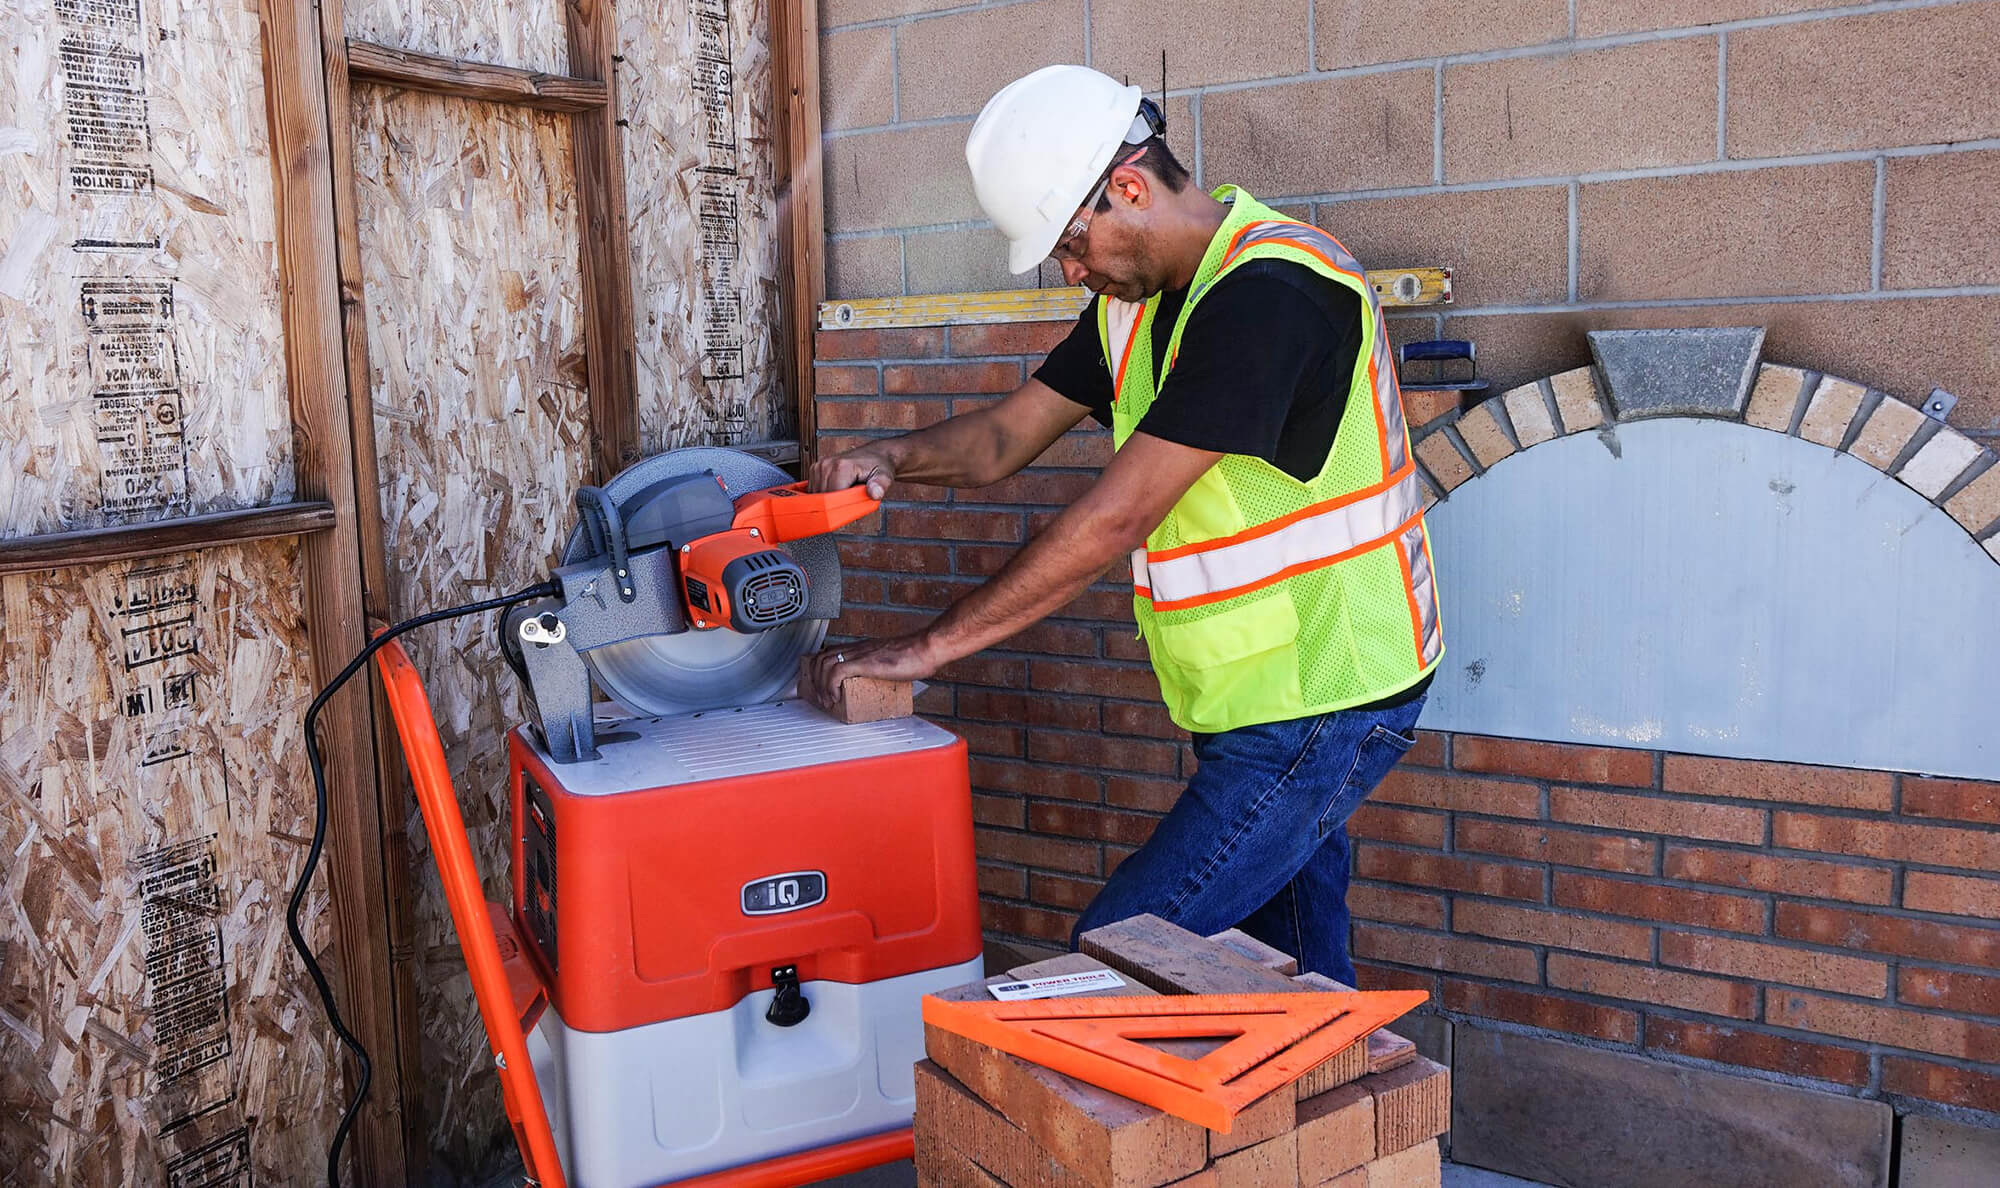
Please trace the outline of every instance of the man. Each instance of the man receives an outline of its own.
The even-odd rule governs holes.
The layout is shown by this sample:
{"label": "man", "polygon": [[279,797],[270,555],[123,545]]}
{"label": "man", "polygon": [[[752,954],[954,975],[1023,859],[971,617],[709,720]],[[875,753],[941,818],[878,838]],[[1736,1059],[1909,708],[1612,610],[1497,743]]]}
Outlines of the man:
{"label": "man", "polygon": [[818,462],[811,477],[816,490],[865,483],[879,498],[895,480],[978,488],[1018,471],[1087,414],[1112,427],[1116,453],[1097,481],[998,573],[919,632],[825,651],[810,664],[803,692],[823,703],[848,675],[911,679],[1012,636],[1069,601],[1131,549],[1137,618],[1173,720],[1191,732],[1200,769],[1147,845],[1124,861],[1080,919],[1078,932],[1146,911],[1203,934],[1237,926],[1349,985],[1346,819],[1414,740],[1414,726],[1442,646],[1422,505],[1380,312],[1359,266],[1330,235],[1279,215],[1232,186],[1202,194],[1160,139],[1165,120],[1138,90],[1079,66],[1051,66],[1012,83],[985,105],[966,146],[976,194],[1009,243],[1010,268],[1024,273],[1052,254],[1067,280],[1096,294],[1074,329],[1025,384],[994,406]]}

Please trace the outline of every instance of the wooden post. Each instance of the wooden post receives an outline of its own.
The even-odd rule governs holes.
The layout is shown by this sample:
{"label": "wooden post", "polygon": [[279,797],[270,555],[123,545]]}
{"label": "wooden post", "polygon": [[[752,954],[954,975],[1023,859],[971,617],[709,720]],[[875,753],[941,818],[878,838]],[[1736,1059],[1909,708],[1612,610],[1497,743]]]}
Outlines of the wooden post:
{"label": "wooden post", "polygon": [[775,0],[771,33],[776,153],[774,172],[779,204],[779,254],[783,289],[779,352],[795,404],[803,472],[817,455],[813,367],[818,307],[824,297],[824,207],[822,183],[818,9],[815,0]]}
{"label": "wooden post", "polygon": [[[293,418],[297,498],[331,504],[333,528],[304,536],[301,553],[306,617],[316,683],[327,683],[365,642],[355,471],[356,452],[346,406],[347,381],[339,313],[340,282],[332,201],[329,111],[317,8],[304,0],[273,0],[261,6],[266,99],[272,144],[287,384]],[[406,1180],[401,1115],[403,1092],[387,937],[387,917],[367,685],[357,681],[328,706],[321,720],[330,811],[326,868],[332,904],[335,982],[343,1018],[374,1059],[371,1099],[357,1120],[351,1165],[355,1183],[401,1186]]]}
{"label": "wooden post", "polygon": [[580,235],[587,374],[597,481],[604,482],[639,456],[635,335],[622,140],[618,125],[619,106],[613,68],[619,42],[612,0],[567,0],[566,19],[569,65],[573,77],[608,84],[609,103],[573,115],[573,159],[581,211]]}
{"label": "wooden post", "polygon": [[[379,494],[364,279],[361,258],[353,151],[352,89],[342,0],[321,0],[319,6],[329,120],[333,209],[348,431],[352,442],[358,553],[364,613],[373,622],[394,621],[389,592],[386,545]],[[415,969],[417,959],[414,903],[400,742],[386,714],[374,719],[375,835],[381,856],[386,908],[386,934],[395,1031],[393,1056],[399,1069],[414,1071],[421,1066],[422,1040]],[[429,1163],[429,1129],[421,1094],[410,1094],[398,1106],[405,1172],[410,1182],[422,1182]]]}

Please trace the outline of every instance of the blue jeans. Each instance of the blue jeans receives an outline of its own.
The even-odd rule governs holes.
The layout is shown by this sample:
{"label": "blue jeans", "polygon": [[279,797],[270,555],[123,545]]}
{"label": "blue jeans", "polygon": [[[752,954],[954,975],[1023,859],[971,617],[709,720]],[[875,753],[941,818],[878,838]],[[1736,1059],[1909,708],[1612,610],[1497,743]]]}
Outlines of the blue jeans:
{"label": "blue jeans", "polygon": [[1235,927],[1299,959],[1300,967],[1353,986],[1354,972],[1348,946],[1350,918],[1346,903],[1351,857],[1345,822],[1415,740],[1415,724],[1425,699],[1381,710],[1356,709],[1193,737],[1200,769],[1145,846],[1126,858],[1081,916],[1072,939],[1093,928],[1147,912],[1204,936]]}

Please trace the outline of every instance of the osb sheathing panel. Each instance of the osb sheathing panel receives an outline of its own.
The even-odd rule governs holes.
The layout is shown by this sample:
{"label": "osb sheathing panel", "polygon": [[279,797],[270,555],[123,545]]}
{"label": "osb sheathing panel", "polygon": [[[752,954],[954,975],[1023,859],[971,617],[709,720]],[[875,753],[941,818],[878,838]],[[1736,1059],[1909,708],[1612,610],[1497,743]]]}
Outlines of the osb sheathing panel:
{"label": "osb sheathing panel", "polygon": [[344,13],[348,37],[392,47],[558,74],[568,74],[567,40],[561,0],[347,0]]}
{"label": "osb sheathing panel", "polygon": [[[11,1184],[297,1183],[304,1169],[321,1165],[337,1118],[339,1075],[323,1013],[287,941],[283,910],[311,831],[311,787],[303,754],[302,714],[312,694],[294,543],[264,542],[136,563],[0,577],[0,943],[0,1182]],[[324,949],[326,896],[317,889],[306,904],[307,936]]]}
{"label": "osb sheathing panel", "polygon": [[0,247],[0,538],[287,500],[293,491],[273,227],[272,176],[255,6],[187,0],[11,0],[0,11]]}
{"label": "osb sheathing panel", "polygon": [[[542,579],[572,520],[569,503],[589,464],[587,395],[583,386],[577,210],[571,179],[569,123],[565,117],[362,86],[353,104],[360,241],[391,603],[398,618],[505,592]],[[423,1068],[405,1081],[422,1100],[434,1150],[452,1175],[474,1179],[491,1173],[513,1148],[473,997],[413,799],[401,792],[411,839]],[[416,632],[409,641],[443,734],[472,845],[491,899],[507,895],[504,735],[525,716],[518,683],[495,647],[492,616],[478,616]]]}
{"label": "osb sheathing panel", "polygon": [[642,450],[648,453],[689,444],[727,444],[795,435],[795,418],[773,355],[779,316],[776,201],[773,196],[769,0],[635,0],[617,5],[622,60],[616,68],[617,93],[623,118]]}

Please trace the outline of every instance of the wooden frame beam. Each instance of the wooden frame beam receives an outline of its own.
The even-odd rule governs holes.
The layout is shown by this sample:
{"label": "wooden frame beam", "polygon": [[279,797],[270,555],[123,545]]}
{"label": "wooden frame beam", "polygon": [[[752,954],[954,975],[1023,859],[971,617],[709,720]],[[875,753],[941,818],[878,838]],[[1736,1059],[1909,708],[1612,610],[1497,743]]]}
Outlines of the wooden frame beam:
{"label": "wooden frame beam", "polygon": [[824,244],[824,200],[822,184],[819,36],[817,0],[776,0],[772,9],[771,44],[775,131],[774,185],[779,205],[779,260],[782,289],[778,352],[794,404],[802,470],[816,457],[816,419],[813,371],[815,333],[819,307],[825,295]]}
{"label": "wooden frame beam", "polygon": [[600,110],[608,106],[608,86],[598,80],[551,74],[400,49],[349,38],[345,40],[347,71],[349,79],[472,100],[488,101],[553,111],[580,112]]}
{"label": "wooden frame beam", "polygon": [[309,535],[334,529],[337,518],[332,504],[324,500],[219,512],[137,524],[103,527],[0,541],[0,574],[136,559],[272,538]]}
{"label": "wooden frame beam", "polygon": [[[322,35],[322,5],[305,0],[269,0],[261,6],[267,110],[272,143],[283,338],[294,435],[296,487],[302,499],[331,505],[333,527],[304,537],[301,560],[305,611],[315,682],[323,688],[366,642],[359,525],[376,496],[372,484],[358,489],[341,321],[341,284],[331,177],[336,161],[329,107],[345,127],[347,94],[329,95],[326,53],[340,56],[345,40]],[[326,707],[321,720],[329,814],[325,877],[330,892],[335,982],[344,1021],[373,1056],[373,1089],[357,1119],[351,1161],[353,1182],[394,1187],[406,1183],[403,1070],[398,1054],[397,1008],[388,943],[390,905],[386,895],[368,682],[354,682]]]}
{"label": "wooden frame beam", "polygon": [[609,86],[618,49],[618,33],[613,0],[566,0],[565,9],[569,64],[576,77],[606,84],[610,98],[604,107],[573,116],[572,153],[580,210],[581,263],[588,391],[597,481],[603,483],[640,456],[634,302],[630,270],[631,253],[626,202],[626,182],[615,90]]}

